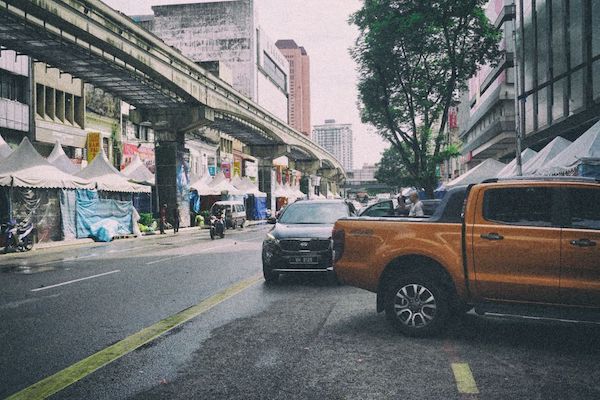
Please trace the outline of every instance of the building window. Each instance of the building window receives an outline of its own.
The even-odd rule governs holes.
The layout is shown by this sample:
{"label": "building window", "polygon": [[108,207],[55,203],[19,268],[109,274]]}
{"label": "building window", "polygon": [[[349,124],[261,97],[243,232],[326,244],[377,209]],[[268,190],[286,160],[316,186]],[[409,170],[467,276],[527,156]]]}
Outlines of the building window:
{"label": "building window", "polygon": [[26,92],[27,78],[9,73],[5,71],[0,70],[0,97],[2,98],[20,102],[21,103],[26,104]]}

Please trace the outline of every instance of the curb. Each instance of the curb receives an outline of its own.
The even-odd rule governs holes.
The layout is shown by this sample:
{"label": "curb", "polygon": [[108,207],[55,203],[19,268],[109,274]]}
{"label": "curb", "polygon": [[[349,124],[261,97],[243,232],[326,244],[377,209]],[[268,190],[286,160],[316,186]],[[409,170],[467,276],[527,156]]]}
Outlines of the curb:
{"label": "curb", "polygon": [[[81,239],[77,239],[65,241],[61,241],[42,243],[34,245],[33,251],[40,250],[45,250],[62,247],[85,245],[89,244],[104,243],[102,242],[97,242],[90,238],[85,238]],[[113,241],[117,240],[132,239],[149,239],[153,237],[166,237],[174,235],[172,229],[167,231],[165,235],[160,235],[160,232],[147,232],[137,236],[133,234],[115,237]],[[195,227],[187,227],[178,229],[181,232],[190,232],[204,230],[208,230],[208,225],[201,228]],[[255,226],[266,225],[268,221],[264,221],[247,221],[244,227],[251,227]]]}

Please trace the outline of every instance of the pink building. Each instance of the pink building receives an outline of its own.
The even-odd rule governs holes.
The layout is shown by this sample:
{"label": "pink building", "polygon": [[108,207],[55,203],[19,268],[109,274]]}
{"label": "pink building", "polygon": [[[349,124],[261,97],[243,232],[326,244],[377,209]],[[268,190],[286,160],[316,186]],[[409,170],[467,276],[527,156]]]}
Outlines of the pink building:
{"label": "pink building", "polygon": [[290,70],[289,83],[288,122],[291,126],[307,136],[310,136],[311,129],[310,106],[310,60],[306,50],[302,47],[297,45],[295,40],[277,40],[276,45],[288,61]]}

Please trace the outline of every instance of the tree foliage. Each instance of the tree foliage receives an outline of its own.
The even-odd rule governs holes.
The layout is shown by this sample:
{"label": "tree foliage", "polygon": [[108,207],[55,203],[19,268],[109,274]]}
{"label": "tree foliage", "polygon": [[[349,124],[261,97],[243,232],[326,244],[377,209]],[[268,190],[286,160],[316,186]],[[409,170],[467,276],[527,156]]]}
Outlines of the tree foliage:
{"label": "tree foliage", "polygon": [[501,33],[489,22],[482,7],[488,0],[364,0],[363,7],[350,17],[350,22],[358,27],[360,34],[351,52],[359,67],[359,105],[363,122],[374,125],[380,134],[394,146],[396,159],[413,182],[432,194],[437,178],[435,173],[437,164],[445,159],[456,155],[455,147],[449,146],[445,128],[450,107],[456,103],[458,92],[481,65],[488,63],[493,64],[501,55],[498,45]]}

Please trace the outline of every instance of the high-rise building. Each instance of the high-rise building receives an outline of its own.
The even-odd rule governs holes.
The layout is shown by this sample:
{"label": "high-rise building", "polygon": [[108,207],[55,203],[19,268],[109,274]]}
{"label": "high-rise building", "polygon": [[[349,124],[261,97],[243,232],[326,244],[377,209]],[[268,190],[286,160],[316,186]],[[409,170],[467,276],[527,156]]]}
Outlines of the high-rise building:
{"label": "high-rise building", "polygon": [[304,47],[298,46],[294,40],[286,39],[288,40],[277,40],[276,45],[288,61],[290,74],[289,97],[289,106],[288,119],[291,126],[307,136],[310,136],[311,125],[310,102],[310,59]]}
{"label": "high-rise building", "polygon": [[[486,65],[480,68],[476,75],[468,81],[468,90],[461,97],[461,106],[456,110],[459,129],[459,136],[462,141],[463,161],[471,166],[475,165],[488,158],[502,159],[513,156],[516,147],[515,124],[515,102],[513,61],[514,57],[514,40],[513,36],[515,12],[514,0],[490,0],[485,8],[486,14],[491,22],[502,31],[502,36],[500,46],[505,52],[496,67]],[[454,167],[447,171],[448,178],[452,177],[458,168]]]}
{"label": "high-rise building", "polygon": [[351,124],[339,124],[333,119],[327,119],[323,125],[316,125],[313,129],[313,141],[325,149],[338,159],[346,171],[351,171],[353,168],[353,136]]}
{"label": "high-rise building", "polygon": [[180,51],[185,56],[205,67],[211,62],[221,62],[231,69],[232,86],[244,95],[253,100],[284,122],[288,122],[288,91],[289,63],[265,33],[258,23],[254,0],[217,0],[205,2],[186,4],[152,6],[153,16],[133,16],[134,21],[161,38],[164,42]]}

